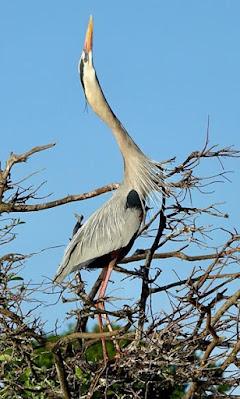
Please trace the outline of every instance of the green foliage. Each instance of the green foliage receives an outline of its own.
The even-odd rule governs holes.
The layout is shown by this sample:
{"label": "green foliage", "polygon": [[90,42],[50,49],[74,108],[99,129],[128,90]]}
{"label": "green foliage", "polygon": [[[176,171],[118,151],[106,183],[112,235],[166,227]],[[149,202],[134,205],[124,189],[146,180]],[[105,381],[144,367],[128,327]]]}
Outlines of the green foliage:
{"label": "green foliage", "polygon": [[14,274],[10,274],[9,277],[9,281],[23,281],[24,279],[23,278],[19,276]]}

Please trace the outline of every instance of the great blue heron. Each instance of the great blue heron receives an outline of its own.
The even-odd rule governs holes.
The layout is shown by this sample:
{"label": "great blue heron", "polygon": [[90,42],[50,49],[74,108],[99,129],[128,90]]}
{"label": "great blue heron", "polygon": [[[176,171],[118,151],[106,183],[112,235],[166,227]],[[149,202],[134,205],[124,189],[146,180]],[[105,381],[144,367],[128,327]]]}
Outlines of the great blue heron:
{"label": "great blue heron", "polygon": [[[63,259],[57,271],[54,281],[59,284],[70,273],[80,269],[90,268],[103,268],[102,278],[98,298],[103,300],[111,273],[116,263],[126,255],[132,246],[145,215],[145,201],[152,193],[161,192],[164,186],[163,178],[158,164],[146,157],[129,135],[110,107],[104,95],[98,80],[93,64],[93,21],[90,17],[82,53],[79,63],[79,73],[86,99],[93,110],[110,128],[118,144],[123,157],[124,165],[124,178],[118,189],[114,192],[113,196],[96,211],[90,217],[77,231],[73,236],[65,251]],[[102,339],[104,356],[106,359],[106,345]],[[102,331],[102,323],[101,314],[99,317],[100,331]],[[101,309],[106,309],[102,301]]]}

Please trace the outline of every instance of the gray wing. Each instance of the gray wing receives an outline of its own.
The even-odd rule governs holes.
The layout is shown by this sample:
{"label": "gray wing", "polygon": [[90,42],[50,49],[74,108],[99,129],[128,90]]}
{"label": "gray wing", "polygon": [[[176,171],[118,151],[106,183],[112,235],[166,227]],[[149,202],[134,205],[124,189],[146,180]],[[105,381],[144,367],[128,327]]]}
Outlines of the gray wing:
{"label": "gray wing", "polygon": [[81,264],[86,263],[91,260],[110,253],[115,250],[126,247],[139,229],[142,221],[142,207],[126,207],[126,197],[123,198],[118,195],[114,195],[111,199],[95,212],[77,232],[69,243],[66,249],[61,263],[57,271],[54,281],[60,284],[68,274],[76,270],[81,268]]}

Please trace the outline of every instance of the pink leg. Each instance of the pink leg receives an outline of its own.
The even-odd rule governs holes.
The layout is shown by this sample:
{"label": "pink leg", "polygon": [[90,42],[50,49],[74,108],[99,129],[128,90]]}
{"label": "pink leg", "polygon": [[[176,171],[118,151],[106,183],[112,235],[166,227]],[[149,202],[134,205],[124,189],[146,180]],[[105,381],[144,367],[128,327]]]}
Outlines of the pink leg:
{"label": "pink leg", "polygon": [[[117,259],[113,259],[106,268],[105,270],[106,270],[103,276],[103,278],[99,291],[98,300],[102,300],[97,305],[99,309],[103,310],[105,309],[104,302],[105,293],[107,288],[107,285],[113,269]],[[100,338],[102,342],[103,354],[104,362],[107,363],[108,357],[105,337]],[[98,314],[99,328],[100,332],[104,332],[103,331],[102,315]]]}
{"label": "pink leg", "polygon": [[[108,357],[106,343],[105,339],[102,336],[101,340],[102,344],[102,348],[104,361],[106,364]],[[102,318],[102,314],[100,313],[97,315],[99,327],[99,331],[100,333],[104,332]],[[103,271],[102,281],[99,289],[101,289],[102,284],[106,277],[107,269],[109,267],[105,267]],[[98,308],[102,310],[103,309],[103,305],[100,301],[96,306]],[[98,296],[98,301],[99,299],[99,294]]]}
{"label": "pink leg", "polygon": [[103,280],[99,290],[99,294],[98,298],[104,298],[105,294],[109,279],[110,279],[111,274],[116,262],[116,259],[113,259],[106,268],[106,273],[104,277],[103,276]]}
{"label": "pink leg", "polygon": [[[113,337],[112,339],[115,346],[116,352],[116,357],[120,357],[121,350],[117,340]],[[103,316],[105,319],[108,330],[111,332],[113,331],[113,329],[111,325],[110,320],[107,314],[104,314]]]}

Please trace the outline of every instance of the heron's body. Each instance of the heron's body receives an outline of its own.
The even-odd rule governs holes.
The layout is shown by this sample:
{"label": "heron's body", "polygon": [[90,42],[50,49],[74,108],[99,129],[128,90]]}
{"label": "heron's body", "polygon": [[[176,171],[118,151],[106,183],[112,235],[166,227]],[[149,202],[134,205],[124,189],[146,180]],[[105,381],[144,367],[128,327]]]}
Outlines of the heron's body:
{"label": "heron's body", "polygon": [[138,231],[142,221],[144,211],[138,195],[135,190],[130,190],[123,184],[106,203],[94,213],[90,217],[75,234],[66,249],[63,260],[58,272],[56,281],[60,282],[70,273],[82,268],[96,268],[106,266],[107,260],[111,258],[111,253],[119,251],[118,258],[125,253],[126,248],[130,249],[129,245]]}

